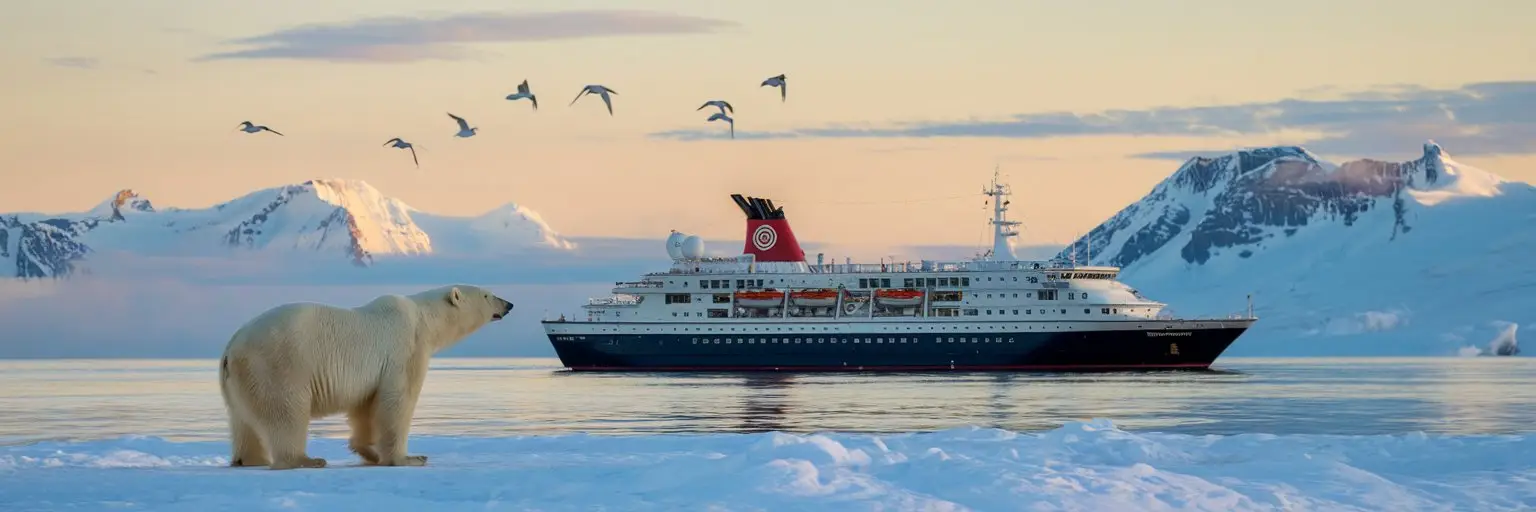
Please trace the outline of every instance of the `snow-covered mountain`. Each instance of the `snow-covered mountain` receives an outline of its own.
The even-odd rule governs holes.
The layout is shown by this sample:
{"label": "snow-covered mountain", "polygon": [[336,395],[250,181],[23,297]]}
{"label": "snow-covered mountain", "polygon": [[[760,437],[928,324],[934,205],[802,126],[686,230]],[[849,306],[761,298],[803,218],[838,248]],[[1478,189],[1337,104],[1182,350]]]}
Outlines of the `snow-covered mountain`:
{"label": "snow-covered mountain", "polygon": [[[1122,279],[1184,314],[1222,314],[1244,310],[1246,296],[1252,294],[1260,323],[1231,349],[1233,354],[1296,353],[1283,345],[1322,340],[1311,353],[1454,354],[1468,345],[1480,347],[1512,330],[1509,326],[1536,323],[1536,188],[1458,162],[1431,140],[1417,159],[1399,163],[1365,159],[1335,165],[1295,146],[1249,149],[1222,156],[1192,158],[1139,201],[1128,206],[1066,248],[1058,257],[1122,267]],[[1378,339],[1387,345],[1364,350],[1356,341]]]}
{"label": "snow-covered mountain", "polygon": [[50,215],[30,213],[0,214],[0,275],[25,279],[68,276],[77,270],[79,263],[106,250],[156,256],[214,256],[246,251],[327,254],[365,268],[381,257],[536,250],[571,250],[575,245],[548,226],[536,213],[511,203],[476,217],[454,217],[423,213],[359,180],[319,179],[298,184],[264,189],[206,209],[156,208],[152,202],[131,190],[121,190],[106,201],[80,214]]}

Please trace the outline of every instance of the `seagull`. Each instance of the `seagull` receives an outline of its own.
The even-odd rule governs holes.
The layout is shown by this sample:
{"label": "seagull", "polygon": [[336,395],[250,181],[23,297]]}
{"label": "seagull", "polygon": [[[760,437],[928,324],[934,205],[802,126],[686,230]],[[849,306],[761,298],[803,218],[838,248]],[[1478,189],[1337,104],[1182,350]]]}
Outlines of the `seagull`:
{"label": "seagull", "polygon": [[781,92],[781,102],[784,101],[787,93],[787,89],[786,78],[784,74],[782,74],[769,78],[763,81],[760,86],[775,86],[780,88]]}
{"label": "seagull", "polygon": [[537,110],[538,106],[537,100],[535,95],[531,93],[527,80],[525,79],[522,83],[517,86],[517,93],[506,96],[505,100],[516,100],[526,98],[531,101],[534,109]]}
{"label": "seagull", "polygon": [[249,121],[243,121],[238,128],[248,133],[257,133],[264,130],[281,136],[284,135],[263,125],[255,125]]}
{"label": "seagull", "polygon": [[413,145],[399,138],[394,138],[385,142],[384,146],[391,146],[398,148],[402,148],[409,149],[413,157],[413,161],[419,169],[419,161],[417,158]]}
{"label": "seagull", "polygon": [[473,128],[469,127],[465,119],[461,118],[450,113],[446,114],[456,121],[459,127],[459,131],[454,135],[457,137],[462,137],[466,138],[475,135],[478,129],[478,127]]}
{"label": "seagull", "polygon": [[602,85],[587,85],[570,104],[571,106],[584,95],[589,94],[596,94],[600,96],[607,106],[608,112],[613,115],[611,103],[610,94],[617,94],[617,92]]}
{"label": "seagull", "polygon": [[706,102],[695,111],[701,110],[706,107],[714,106],[720,109],[722,114],[727,112],[734,113],[733,107],[727,102],[723,100],[712,100]]}
{"label": "seagull", "polygon": [[734,119],[728,116],[723,112],[712,114],[707,120],[710,122],[718,120],[724,120],[730,124],[730,135],[733,140],[734,138]]}

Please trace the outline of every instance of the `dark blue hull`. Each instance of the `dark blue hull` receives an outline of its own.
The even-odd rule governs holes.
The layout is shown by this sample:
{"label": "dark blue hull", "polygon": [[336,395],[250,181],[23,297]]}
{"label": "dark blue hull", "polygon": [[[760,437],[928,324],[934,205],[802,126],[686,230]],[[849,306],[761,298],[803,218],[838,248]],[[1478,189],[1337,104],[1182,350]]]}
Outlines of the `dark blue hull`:
{"label": "dark blue hull", "polygon": [[563,365],[577,371],[913,371],[936,370],[994,371],[1102,371],[1160,369],[1206,369],[1247,329],[1242,327],[1223,326],[1188,329],[1147,329],[1051,332],[1008,332],[880,334],[697,334],[549,334],[549,338]]}

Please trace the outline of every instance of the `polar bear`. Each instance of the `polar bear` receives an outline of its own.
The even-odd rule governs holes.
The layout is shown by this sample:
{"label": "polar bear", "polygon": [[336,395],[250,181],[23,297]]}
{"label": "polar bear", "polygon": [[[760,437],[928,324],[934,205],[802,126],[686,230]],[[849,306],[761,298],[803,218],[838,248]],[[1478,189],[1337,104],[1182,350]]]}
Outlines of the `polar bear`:
{"label": "polar bear", "polygon": [[454,345],[489,322],[499,321],[512,310],[513,304],[480,287],[452,284],[406,296],[384,295],[353,309],[314,303],[293,303],[277,306],[251,319],[233,334],[219,363],[220,387],[228,413],[232,448],[231,466],[268,466],[273,469],[326,467],[326,460],[307,456],[306,444],[310,420],[345,412],[352,431],[348,447],[369,465],[422,466],[427,457],[407,454],[407,435],[432,354]]}

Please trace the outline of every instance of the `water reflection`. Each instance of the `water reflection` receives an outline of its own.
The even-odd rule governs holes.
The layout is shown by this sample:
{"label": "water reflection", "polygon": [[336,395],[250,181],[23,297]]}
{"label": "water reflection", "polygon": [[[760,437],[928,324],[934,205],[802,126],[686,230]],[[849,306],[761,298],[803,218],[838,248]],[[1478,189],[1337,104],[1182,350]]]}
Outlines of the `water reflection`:
{"label": "water reflection", "polygon": [[734,430],[747,433],[786,430],[785,421],[791,410],[790,403],[790,388],[794,384],[795,376],[788,374],[756,374],[743,377],[741,384],[744,388],[741,398],[742,405],[739,423]]}
{"label": "water reflection", "polygon": [[[593,434],[840,431],[885,432],[923,431],[973,425],[1023,431],[1047,430],[1078,419],[1111,418],[1120,428],[1197,434],[1272,433],[1377,434],[1419,431],[1463,434],[1525,432],[1536,423],[1536,360],[1523,357],[1448,359],[1223,359],[1225,371],[1071,374],[929,372],[901,374],[670,373],[585,373],[564,371],[551,359],[475,359],[434,361],[413,423],[412,434],[488,436],[585,432]],[[0,440],[4,443],[55,437],[97,437],[139,434],[181,439],[224,440],[226,425],[212,361],[0,361]],[[348,431],[341,417],[315,421],[317,436],[344,437]]]}

